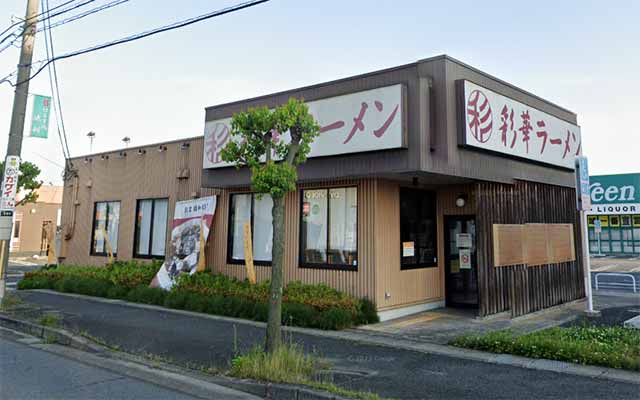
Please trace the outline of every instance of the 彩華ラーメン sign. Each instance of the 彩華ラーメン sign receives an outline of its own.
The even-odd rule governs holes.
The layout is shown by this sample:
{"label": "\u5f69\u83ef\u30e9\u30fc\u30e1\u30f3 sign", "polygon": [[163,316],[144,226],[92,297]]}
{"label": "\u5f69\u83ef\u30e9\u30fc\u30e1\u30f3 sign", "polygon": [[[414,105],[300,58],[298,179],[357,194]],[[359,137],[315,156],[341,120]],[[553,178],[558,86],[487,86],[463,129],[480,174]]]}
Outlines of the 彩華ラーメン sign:
{"label": "\u5f69\u83ef\u30e9\u30fc\u30e1\u30f3 sign", "polygon": [[[320,133],[311,146],[309,157],[335,155],[398,148],[405,146],[404,119],[404,86],[400,84],[350,94],[307,102],[310,112],[320,125]],[[205,122],[205,139],[203,168],[218,168],[232,165],[221,160],[220,152],[230,139],[231,118]],[[288,132],[283,134],[284,140],[289,140]]]}
{"label": "\u5f69\u83ef\u30e9\u30fc\u30e1\u30f3 sign", "polygon": [[592,207],[588,214],[640,214],[640,173],[634,174],[602,175],[590,177],[590,192]]}
{"label": "\u5f69\u83ef\u30e9\u30fc\u30e1\u30f3 sign", "polygon": [[581,134],[580,127],[532,107],[514,100],[466,80],[456,81],[459,108],[460,144],[507,155],[562,167],[574,169],[574,157],[581,154]]}

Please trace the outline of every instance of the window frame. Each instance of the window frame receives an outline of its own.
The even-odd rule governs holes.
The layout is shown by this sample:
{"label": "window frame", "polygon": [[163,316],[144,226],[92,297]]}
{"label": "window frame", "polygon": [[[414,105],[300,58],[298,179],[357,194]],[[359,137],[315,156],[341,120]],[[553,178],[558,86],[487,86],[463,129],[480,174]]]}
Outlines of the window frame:
{"label": "window frame", "polygon": [[[359,257],[360,253],[359,246],[359,241],[360,235],[359,230],[359,218],[360,204],[359,185],[340,185],[338,186],[330,186],[301,188],[299,191],[299,204],[298,211],[299,215],[298,238],[298,264],[299,268],[312,269],[329,270],[350,271],[357,272],[360,264]],[[327,190],[327,218],[326,241],[327,251],[329,251],[330,236],[331,230],[330,199],[328,195],[330,189],[347,189],[349,188],[355,188],[357,201],[356,222],[356,265],[348,264],[315,263],[305,262],[303,255],[304,253],[302,237],[303,215],[302,211],[304,200],[304,191],[311,190]]]}
{"label": "window frame", "polygon": [[[440,256],[439,254],[438,231],[438,216],[437,195],[436,191],[426,189],[405,187],[400,187],[399,190],[398,204],[399,210],[399,222],[400,240],[399,247],[400,251],[399,253],[400,271],[406,271],[419,269],[438,268],[438,264]],[[435,210],[433,218],[434,218],[435,253],[436,261],[427,263],[403,264],[402,247],[402,205],[401,197],[403,191],[418,192],[428,193],[433,195]],[[446,242],[444,246],[448,245]]]}
{"label": "window frame", "polygon": [[[254,226],[254,203],[255,195],[260,194],[256,192],[234,192],[229,194],[229,199],[227,233],[227,256],[226,263],[232,265],[246,265],[246,258],[240,259],[233,258],[233,236],[232,234],[233,218],[234,213],[232,197],[238,195],[248,195],[251,197],[250,210],[250,221],[252,240],[252,245],[255,231]],[[260,266],[271,267],[273,261],[259,260],[253,259],[253,265]],[[263,193],[263,195],[268,195],[267,193]],[[273,253],[271,258],[273,259]]]}
{"label": "window frame", "polygon": [[[108,227],[109,223],[109,203],[119,203],[118,224],[118,232],[120,228],[119,226],[121,206],[122,205],[120,200],[105,200],[103,201],[94,201],[94,205],[92,222],[92,226],[90,246],[90,256],[108,257],[108,253],[106,251],[106,247],[104,252],[98,252],[94,251],[94,245],[96,226],[96,216],[97,208],[98,204],[103,203],[107,204],[105,219],[105,227]],[[113,252],[113,258],[117,257],[117,249],[116,252]],[[109,233],[107,229],[104,230],[108,233]],[[118,241],[119,239],[119,231],[118,234]]]}
{"label": "window frame", "polygon": [[[167,254],[159,255],[152,255],[153,239],[153,233],[155,210],[155,204],[157,200],[167,200],[167,217],[165,223],[165,254],[166,252],[166,241],[168,228],[169,214],[169,206],[170,202],[168,197],[159,197],[157,198],[144,198],[136,199],[136,208],[134,218],[134,231],[132,255],[133,258],[142,259],[164,259]],[[137,218],[140,208],[140,203],[143,201],[152,201],[151,214],[151,220],[149,236],[148,255],[138,254],[138,236],[139,230]]]}

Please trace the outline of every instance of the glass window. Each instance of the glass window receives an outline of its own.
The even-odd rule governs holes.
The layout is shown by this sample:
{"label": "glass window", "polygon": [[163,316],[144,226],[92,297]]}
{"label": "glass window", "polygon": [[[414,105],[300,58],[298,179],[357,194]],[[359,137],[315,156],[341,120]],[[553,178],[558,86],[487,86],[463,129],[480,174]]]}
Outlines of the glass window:
{"label": "glass window", "polygon": [[91,255],[107,255],[107,248],[105,234],[108,238],[113,254],[117,255],[120,202],[120,201],[100,202],[95,203],[93,225]]}
{"label": "glass window", "polygon": [[621,225],[624,226],[632,226],[632,222],[631,215],[623,215],[619,218],[621,218]]}
{"label": "glass window", "polygon": [[21,221],[20,220],[16,220],[14,224],[13,238],[17,239],[21,238],[20,237]]}
{"label": "glass window", "polygon": [[146,199],[137,201],[137,207],[135,231],[134,256],[139,258],[154,257],[164,257],[165,253],[168,212],[168,199]]}
{"label": "glass window", "polygon": [[306,266],[332,266],[338,268],[357,269],[357,187],[352,187],[304,190],[302,194],[300,256],[302,264]]}
{"label": "glass window", "polygon": [[429,267],[437,266],[437,239],[436,216],[436,197],[434,193],[428,191],[402,188],[400,192],[400,225],[401,269],[407,269]]}
{"label": "glass window", "polygon": [[252,244],[254,262],[258,264],[270,264],[272,259],[272,242],[273,238],[272,219],[272,209],[273,205],[272,198],[266,194],[256,194],[248,193],[246,194],[232,194],[230,197],[230,207],[228,245],[228,262],[233,263],[240,263],[244,262],[244,224],[248,222],[251,224]]}

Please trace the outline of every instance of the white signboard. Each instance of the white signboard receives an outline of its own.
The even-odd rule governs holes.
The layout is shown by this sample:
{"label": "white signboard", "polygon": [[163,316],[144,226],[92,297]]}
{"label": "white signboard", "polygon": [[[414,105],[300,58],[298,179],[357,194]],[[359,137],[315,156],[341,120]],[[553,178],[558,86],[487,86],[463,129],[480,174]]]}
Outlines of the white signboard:
{"label": "white signboard", "polygon": [[[306,103],[311,113],[320,125],[320,133],[311,146],[309,157],[333,155],[399,148],[404,146],[403,121],[404,117],[403,100],[403,86],[399,84],[310,102]],[[217,168],[233,165],[222,161],[220,153],[230,138],[230,126],[231,118],[205,122],[203,168]],[[288,131],[283,136],[283,140],[290,141]]]}
{"label": "white signboard", "polygon": [[415,255],[415,248],[413,240],[408,242],[403,242],[402,245],[402,257],[414,257]]}
{"label": "white signboard", "polygon": [[591,204],[590,183],[588,169],[588,161],[586,157],[578,156],[575,160],[576,188],[576,193],[577,209],[583,211],[587,211],[591,209]]}
{"label": "white signboard", "polygon": [[459,93],[464,98],[463,108],[460,112],[460,123],[464,124],[464,128],[461,132],[461,144],[520,158],[567,168],[574,170],[574,158],[582,152],[580,127],[468,81],[457,81]]}
{"label": "white signboard", "polygon": [[20,156],[7,156],[5,163],[5,167],[4,176],[2,184],[2,195],[0,201],[0,211],[2,216],[12,216],[15,209],[15,200],[17,191],[20,162]]}
{"label": "white signboard", "polygon": [[601,219],[595,219],[594,222],[594,231],[596,234],[600,234],[602,231],[602,222],[599,220]]}
{"label": "white signboard", "polygon": [[472,246],[472,241],[471,234],[469,233],[459,233],[457,234],[456,235],[456,246],[459,248],[471,248]]}
{"label": "white signboard", "polygon": [[464,248],[459,250],[459,255],[460,265],[459,267],[461,270],[466,269],[468,270],[471,269],[471,250],[467,248]]}

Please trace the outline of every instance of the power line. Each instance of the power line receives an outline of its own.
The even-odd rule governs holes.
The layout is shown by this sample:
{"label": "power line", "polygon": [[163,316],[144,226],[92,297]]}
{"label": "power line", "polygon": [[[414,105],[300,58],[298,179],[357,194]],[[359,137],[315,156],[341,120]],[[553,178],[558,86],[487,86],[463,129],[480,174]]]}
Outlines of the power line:
{"label": "power line", "polygon": [[[54,114],[55,115],[57,131],[61,146],[64,158],[66,159],[70,158],[70,156],[66,140],[66,134],[64,125],[60,100],[58,86],[57,73],[55,67],[55,62],[51,62],[48,68],[49,81],[52,94]],[[52,36],[46,20],[45,19],[44,26],[45,30],[44,33],[45,45],[47,61],[51,60],[55,57]],[[48,14],[48,0],[45,0],[42,4],[43,13]]]}
{"label": "power line", "polygon": [[[125,3],[130,0],[116,0],[80,13],[62,20],[52,23],[49,18],[49,25],[48,30],[63,25],[99,12],[116,6]],[[15,36],[13,40],[7,44],[0,48],[0,53],[13,45],[19,38],[23,36],[24,31],[18,35],[13,35]],[[43,31],[46,27],[41,27],[36,30],[37,33]],[[47,19],[41,21],[46,23]],[[0,45],[2,42],[0,40]]]}
{"label": "power line", "polygon": [[79,50],[61,55],[48,60],[29,78],[21,82],[14,84],[6,78],[0,79],[0,83],[7,82],[14,87],[26,82],[34,78],[49,64],[54,61],[70,58],[81,55],[137,40],[164,32],[184,27],[205,20],[220,16],[268,2],[270,0],[255,0],[253,1],[248,1],[195,17],[157,28],[119,39]]}
{"label": "power line", "polygon": [[[86,0],[81,3],[58,12],[57,13],[49,14],[47,18],[52,18],[65,13],[81,7],[85,5],[95,1],[96,0]],[[25,26],[28,24],[28,20],[22,20],[11,25],[0,33],[0,37],[6,33],[13,28],[25,22]],[[49,12],[58,9],[76,1],[77,0],[69,0],[49,10]],[[29,20],[38,18],[44,15],[44,11],[43,13],[38,14],[31,18]],[[3,38],[0,43],[4,42],[7,38]],[[19,28],[14,31],[17,31],[24,28]],[[15,34],[11,34],[8,36],[15,36]]]}

